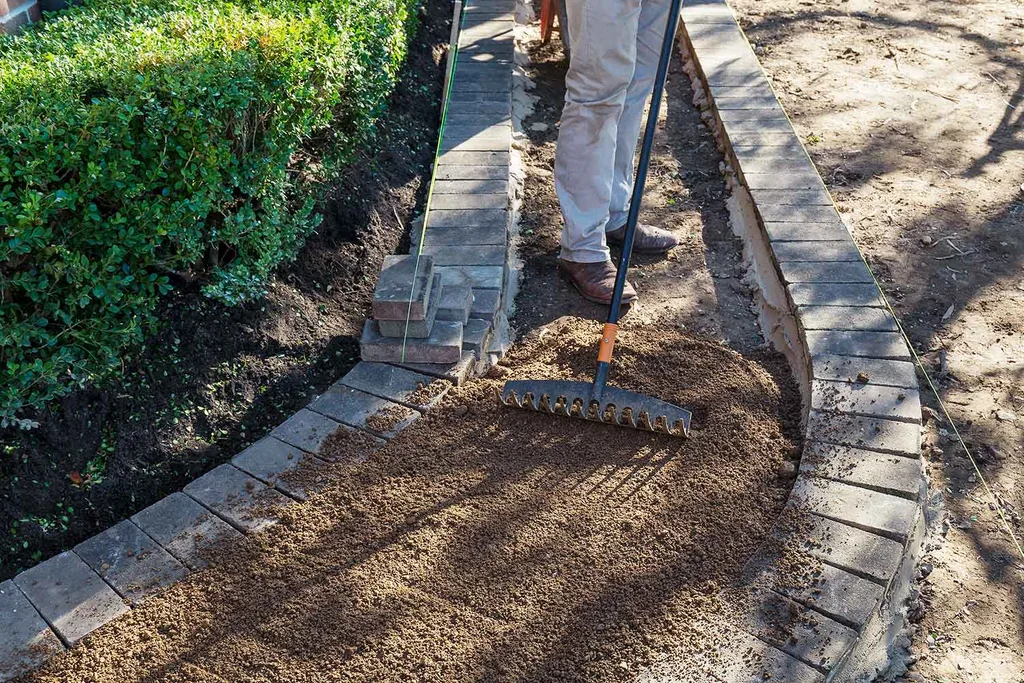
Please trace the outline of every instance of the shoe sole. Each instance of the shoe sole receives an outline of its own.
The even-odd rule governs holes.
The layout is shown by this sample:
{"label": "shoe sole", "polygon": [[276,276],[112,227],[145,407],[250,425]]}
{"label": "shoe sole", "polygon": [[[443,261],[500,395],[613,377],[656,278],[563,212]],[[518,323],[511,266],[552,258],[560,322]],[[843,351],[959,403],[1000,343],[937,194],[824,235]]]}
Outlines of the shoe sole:
{"label": "shoe sole", "polygon": [[[590,302],[601,305],[606,306],[610,305],[611,300],[603,300],[585,293],[565,270],[559,267],[558,270],[560,276],[569,282],[572,286],[582,298]],[[621,301],[620,307],[627,307],[635,303],[640,298],[636,295],[633,299]]]}

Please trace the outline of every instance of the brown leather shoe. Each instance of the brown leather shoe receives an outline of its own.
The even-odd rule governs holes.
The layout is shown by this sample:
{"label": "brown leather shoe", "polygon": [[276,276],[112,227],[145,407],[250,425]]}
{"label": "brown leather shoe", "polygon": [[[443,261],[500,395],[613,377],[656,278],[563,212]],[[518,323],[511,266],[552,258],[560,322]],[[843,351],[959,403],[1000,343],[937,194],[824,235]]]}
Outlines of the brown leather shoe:
{"label": "brown leather shoe", "polygon": [[[637,227],[633,248],[636,253],[659,254],[667,252],[679,244],[679,239],[668,231],[654,226],[640,223]],[[625,234],[625,225],[619,229],[607,232],[606,237],[607,243],[616,246],[622,245]]]}
{"label": "brown leather shoe", "polygon": [[[603,262],[589,263],[578,263],[558,258],[558,269],[564,274],[584,298],[592,302],[606,305],[611,302],[617,270],[614,264],[609,260]],[[624,287],[622,299],[622,305],[629,305],[637,300],[637,292],[627,280]]]}

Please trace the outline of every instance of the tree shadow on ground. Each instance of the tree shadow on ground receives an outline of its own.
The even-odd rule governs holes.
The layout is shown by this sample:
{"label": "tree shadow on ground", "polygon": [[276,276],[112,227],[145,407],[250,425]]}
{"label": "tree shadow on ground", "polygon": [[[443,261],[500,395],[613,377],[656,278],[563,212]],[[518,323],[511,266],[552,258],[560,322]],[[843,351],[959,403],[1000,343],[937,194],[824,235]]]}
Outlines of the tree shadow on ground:
{"label": "tree shadow on ground", "polygon": [[[99,681],[327,680],[333,674],[357,680],[593,681],[621,679],[624,667],[634,673],[687,646],[699,652],[713,635],[700,629],[723,618],[714,593],[735,576],[771,527],[786,490],[774,481],[774,460],[762,449],[729,438],[748,421],[768,419],[763,393],[755,379],[718,383],[705,400],[733,409],[707,420],[705,429],[688,441],[497,407],[491,386],[481,386],[412,426],[363,463],[330,466],[330,485],[306,504],[280,509],[281,525],[273,531],[248,538],[198,574],[112,624],[29,680],[75,680],[85,674]],[[558,348],[553,353],[563,369],[581,356]],[[662,350],[654,348],[636,361],[649,364]],[[728,490],[709,483],[729,477]]]}
{"label": "tree shadow on ground", "polygon": [[[1013,290],[1024,267],[1024,197],[1010,195],[1019,180],[1012,177],[1024,146],[1024,60],[1015,44],[964,28],[942,16],[947,12],[964,11],[960,3],[928,2],[927,17],[902,19],[882,9],[875,13],[809,9],[786,13],[755,12],[741,21],[752,42],[767,48],[808,33],[820,22],[858,21],[862,30],[879,29],[893,42],[919,36],[953,52],[961,42],[982,55],[985,65],[977,67],[979,81],[996,83],[1006,107],[983,111],[989,117],[978,120],[917,113],[900,119],[891,108],[879,111],[876,122],[857,140],[836,148],[813,147],[809,150],[833,194],[855,202],[892,177],[919,172],[926,177],[910,179],[929,186],[928,176],[941,168],[953,191],[922,209],[880,205],[861,220],[887,217],[897,254],[877,255],[874,243],[860,244],[910,338],[944,397],[996,380],[1010,387],[1024,386],[1024,371],[1005,365],[977,372],[977,378],[958,377],[955,369],[945,369],[945,337],[968,311]],[[1024,615],[1024,588],[1013,588],[1021,562],[1000,523],[967,525],[963,530],[980,558],[989,581],[1010,587],[1018,604],[1017,615]],[[1024,447],[1024,437],[1008,437],[994,420],[973,421],[964,414],[957,423],[983,474],[992,481],[1014,476],[1010,459],[992,456],[999,449]],[[955,440],[941,457],[953,487],[945,490],[951,510],[964,519],[980,494],[987,504],[989,495],[974,481],[972,465]],[[979,214],[967,181],[985,176],[1011,181],[1011,192]],[[945,140],[961,140],[968,124],[991,130],[984,142],[984,152],[971,157],[956,145],[936,144]],[[814,112],[794,119],[797,129],[821,129]],[[1008,498],[1015,495],[1018,513],[1024,499],[1014,493],[1000,497],[1009,516],[1015,511]],[[928,84],[903,80],[892,88],[923,91]],[[802,104],[827,118],[837,116],[828,106]],[[851,224],[855,236],[867,237],[870,233]],[[923,235],[939,239],[922,248]],[[922,386],[923,400],[930,400],[928,386]],[[955,234],[953,242],[942,241],[941,236]]]}

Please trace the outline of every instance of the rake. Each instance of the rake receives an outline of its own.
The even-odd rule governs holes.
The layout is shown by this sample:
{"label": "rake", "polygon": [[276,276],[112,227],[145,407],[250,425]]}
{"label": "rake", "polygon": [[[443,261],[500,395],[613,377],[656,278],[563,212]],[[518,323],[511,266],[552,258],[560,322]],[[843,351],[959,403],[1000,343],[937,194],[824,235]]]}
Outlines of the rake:
{"label": "rake", "polygon": [[623,292],[630,260],[660,107],[682,0],[672,0],[657,72],[629,210],[616,279],[607,319],[600,341],[597,366],[593,382],[549,380],[513,380],[506,383],[500,395],[501,402],[508,406],[546,412],[553,415],[583,419],[619,426],[687,437],[690,428],[691,411],[649,396],[606,385],[617,331]]}

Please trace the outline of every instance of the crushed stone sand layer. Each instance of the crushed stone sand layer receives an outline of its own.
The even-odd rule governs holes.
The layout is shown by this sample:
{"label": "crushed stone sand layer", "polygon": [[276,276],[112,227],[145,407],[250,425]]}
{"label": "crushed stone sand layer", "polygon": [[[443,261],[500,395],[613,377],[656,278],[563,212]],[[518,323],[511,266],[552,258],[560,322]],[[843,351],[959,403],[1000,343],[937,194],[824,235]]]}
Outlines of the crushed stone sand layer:
{"label": "crushed stone sand layer", "polygon": [[[24,681],[55,683],[401,681],[624,681],[706,646],[708,638],[701,625],[723,618],[719,590],[737,581],[744,563],[766,537],[787,496],[789,483],[777,477],[783,460],[795,457],[800,400],[783,361],[773,354],[748,360],[723,346],[662,327],[631,328],[627,322],[620,335],[610,383],[693,409],[693,433],[688,440],[502,407],[496,398],[500,380],[481,379],[452,390],[434,410],[366,459],[350,438],[327,446],[336,461],[324,466],[329,484],[307,502],[281,509],[279,526],[215,553],[209,566],[102,629]],[[593,365],[600,324],[565,317],[529,334],[503,362],[507,379],[587,379]]]}

